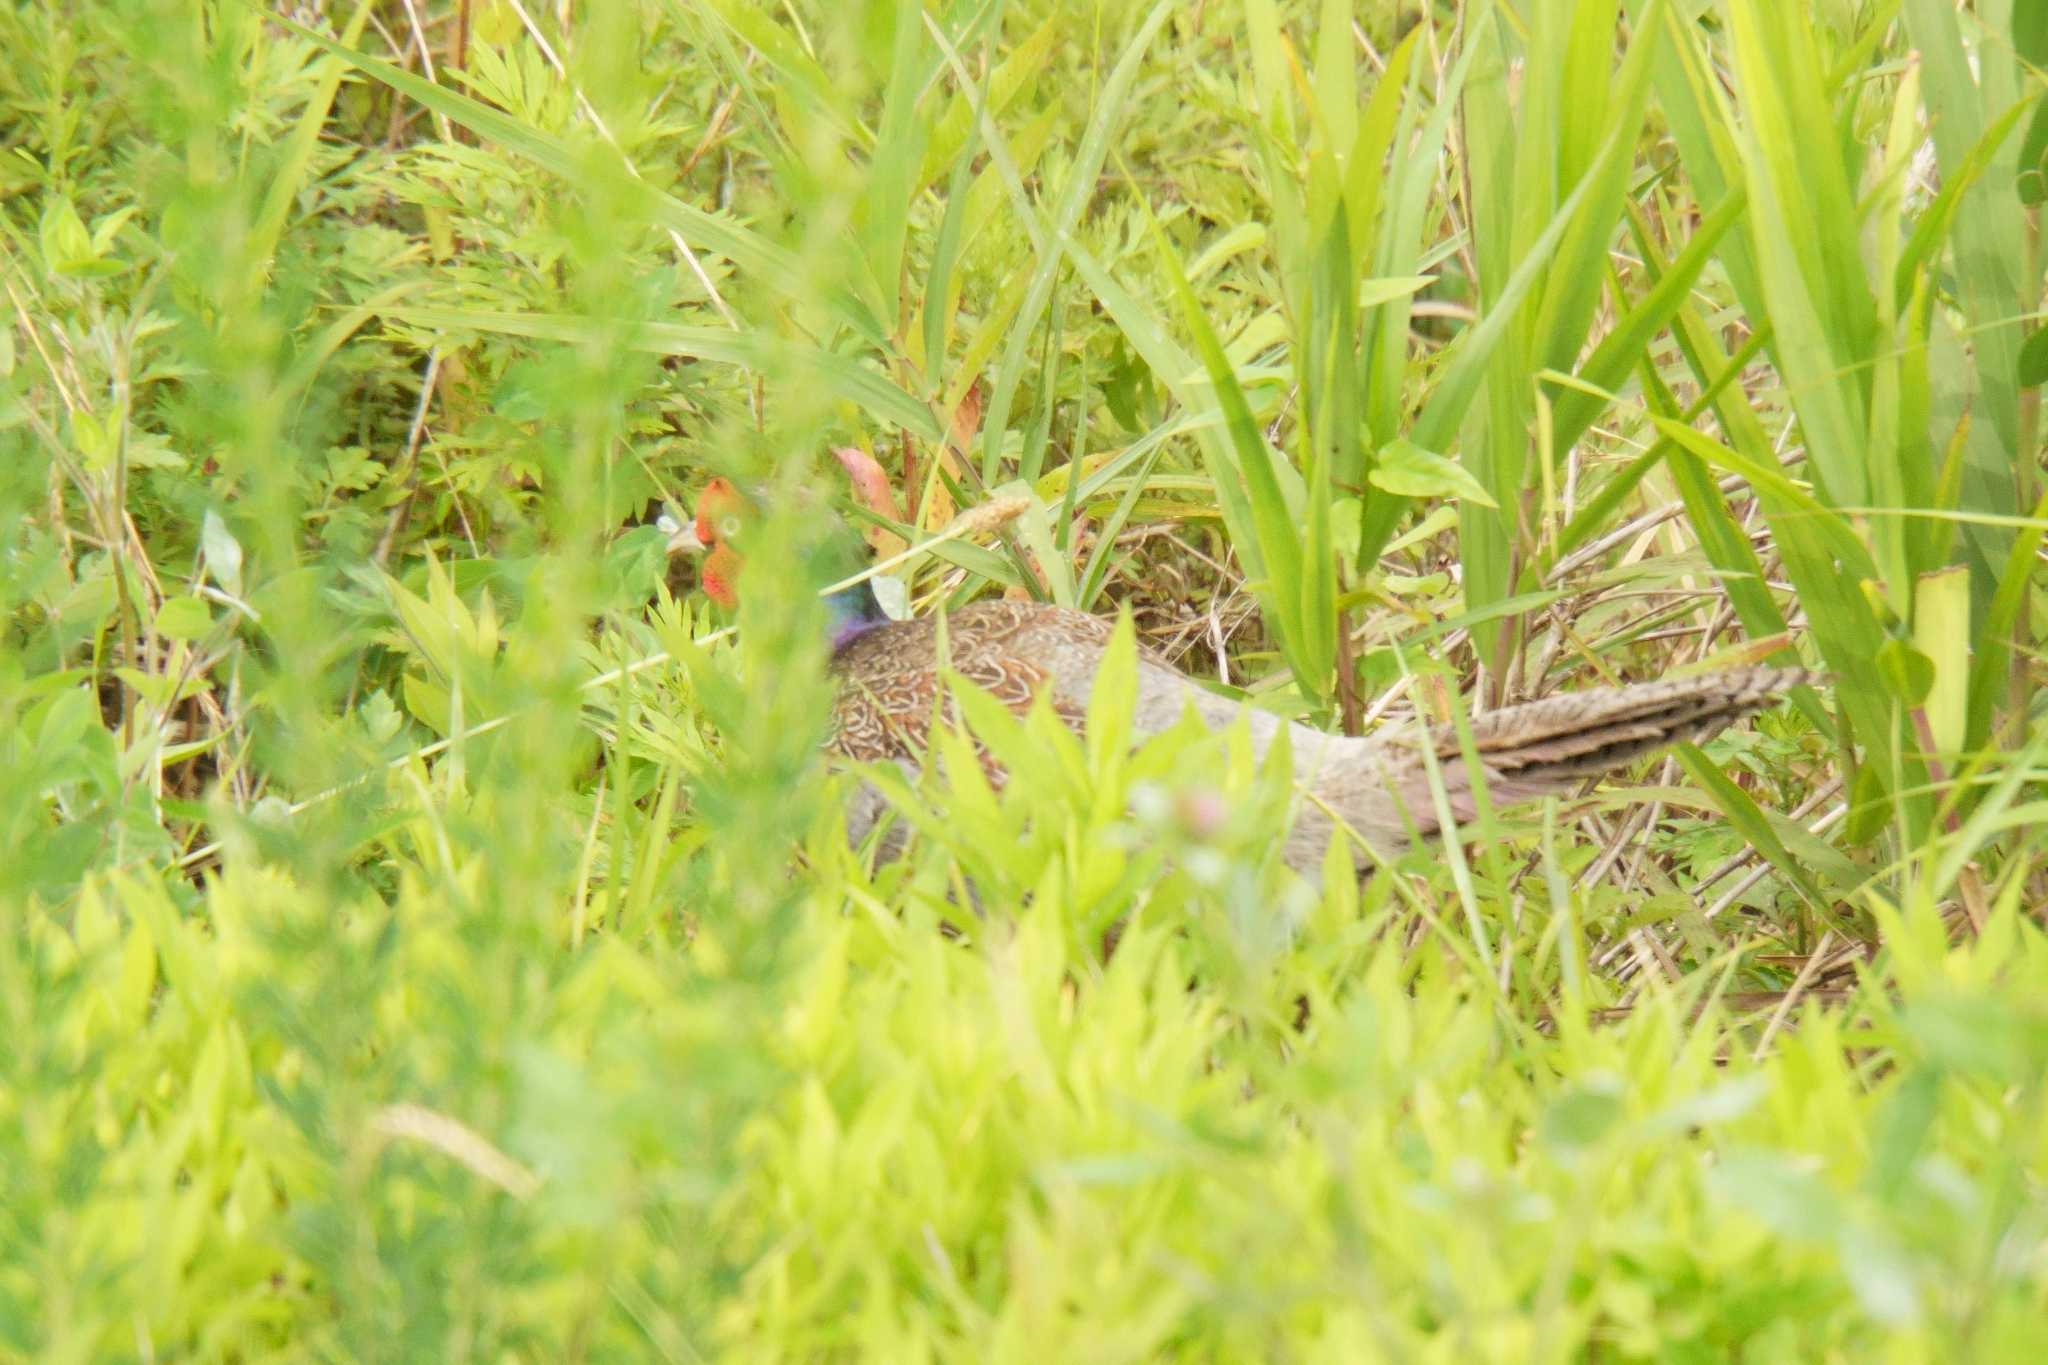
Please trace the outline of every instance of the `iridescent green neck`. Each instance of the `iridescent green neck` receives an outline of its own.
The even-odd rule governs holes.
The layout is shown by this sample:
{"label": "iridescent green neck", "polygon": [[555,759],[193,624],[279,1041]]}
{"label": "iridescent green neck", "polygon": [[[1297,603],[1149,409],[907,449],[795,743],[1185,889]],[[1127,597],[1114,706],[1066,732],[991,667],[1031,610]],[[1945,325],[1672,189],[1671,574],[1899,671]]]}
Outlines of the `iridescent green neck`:
{"label": "iridescent green neck", "polygon": [[829,638],[835,653],[855,637],[889,620],[867,579],[826,598]]}

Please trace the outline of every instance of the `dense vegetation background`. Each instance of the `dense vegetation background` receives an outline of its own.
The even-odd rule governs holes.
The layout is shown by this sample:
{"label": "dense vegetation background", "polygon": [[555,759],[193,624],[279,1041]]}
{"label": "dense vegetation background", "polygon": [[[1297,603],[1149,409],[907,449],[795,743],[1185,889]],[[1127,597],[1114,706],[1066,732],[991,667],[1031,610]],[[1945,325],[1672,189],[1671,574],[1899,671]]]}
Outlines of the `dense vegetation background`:
{"label": "dense vegetation background", "polygon": [[[0,5],[0,904],[0,1354],[10,1359],[1987,1360],[2030,1357],[2048,1329],[2048,790],[2044,790],[2040,207],[2048,182],[2048,8],[2018,0],[1471,0],[1467,3],[363,0],[276,10],[227,0]],[[904,521],[866,529],[892,552],[1000,495],[1027,508],[897,564],[919,609],[1003,590],[1116,612],[1191,673],[1321,724],[1357,728],[1715,661],[1805,661],[1831,678],[1756,724],[1593,797],[1514,812],[1367,877],[1302,885],[1274,859],[1288,781],[1223,736],[1075,743],[1038,721],[987,732],[1016,773],[998,796],[955,761],[902,801],[912,854],[878,869],[840,833],[844,779],[820,780],[828,703],[818,601],[835,444],[870,448],[896,479]],[[762,491],[738,632],[726,634],[665,542],[714,473]]]}

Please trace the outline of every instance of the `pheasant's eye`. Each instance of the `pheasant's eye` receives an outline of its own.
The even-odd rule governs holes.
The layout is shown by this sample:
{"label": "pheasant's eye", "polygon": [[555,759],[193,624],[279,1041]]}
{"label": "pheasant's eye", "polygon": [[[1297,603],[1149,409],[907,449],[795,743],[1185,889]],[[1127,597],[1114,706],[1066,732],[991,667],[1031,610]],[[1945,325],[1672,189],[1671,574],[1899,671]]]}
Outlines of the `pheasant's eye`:
{"label": "pheasant's eye", "polygon": [[719,519],[717,527],[720,536],[729,539],[735,538],[741,529],[739,517],[729,514]]}

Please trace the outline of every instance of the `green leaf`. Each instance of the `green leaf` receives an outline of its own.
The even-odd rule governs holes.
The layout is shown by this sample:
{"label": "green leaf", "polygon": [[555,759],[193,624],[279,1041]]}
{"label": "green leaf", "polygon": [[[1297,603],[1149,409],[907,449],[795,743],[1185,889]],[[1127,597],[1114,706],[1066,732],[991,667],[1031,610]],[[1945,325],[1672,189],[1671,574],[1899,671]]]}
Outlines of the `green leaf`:
{"label": "green leaf", "polygon": [[1900,1328],[1918,1320],[1921,1312],[1918,1278],[1913,1263],[1890,1236],[1878,1228],[1862,1227],[1841,1236],[1839,1247],[1844,1273],[1862,1306],[1876,1321]]}
{"label": "green leaf", "polygon": [[448,687],[418,674],[407,672],[403,678],[403,693],[406,709],[420,722],[437,735],[445,737],[451,733],[452,694]]}
{"label": "green leaf", "polygon": [[79,452],[92,466],[103,466],[111,461],[115,447],[115,440],[106,423],[102,422],[91,410],[81,406],[70,413],[73,440]]}
{"label": "green leaf", "polygon": [[1844,823],[1844,835],[1850,844],[1858,846],[1867,844],[1884,829],[1892,813],[1890,790],[1883,773],[1876,764],[1866,761],[1858,766],[1850,791],[1849,811]]}
{"label": "green leaf", "polygon": [[363,724],[365,731],[373,742],[381,745],[395,736],[403,724],[403,717],[385,689],[380,687],[372,690],[357,709],[357,715]]}
{"label": "green leaf", "polygon": [[69,199],[59,195],[51,195],[46,202],[40,223],[39,240],[45,266],[52,274],[71,275],[86,273],[98,258],[90,235]]}
{"label": "green leaf", "polygon": [[2007,670],[2015,627],[2029,599],[2033,564],[2048,531],[2048,489],[2043,490],[2021,530],[2014,536],[1984,620],[1984,628],[1973,657],[1967,712],[1970,724],[1966,746],[1976,748],[1984,743],[1998,699],[2008,685]]}
{"label": "green leaf", "polygon": [[1890,638],[1879,647],[1876,658],[1880,673],[1895,696],[1910,707],[1920,705],[1933,687],[1935,675],[1934,663],[1926,655],[1900,639]]}
{"label": "green leaf", "polygon": [[1775,1152],[1739,1152],[1726,1155],[1707,1172],[1707,1183],[1718,1205],[1745,1211],[1782,1236],[1803,1240],[1830,1240],[1844,1220],[1840,1202],[1810,1168]]}
{"label": "green leaf", "polygon": [[[1069,607],[1076,605],[1072,566],[1069,558],[1055,545],[1048,508],[1033,497],[1031,504],[1013,523],[1014,531],[1036,561],[1045,578],[1053,603]],[[994,490],[995,495],[1018,494],[1031,498],[1027,485],[1014,481]]]}
{"label": "green leaf", "polygon": [[1901,1191],[1927,1143],[1938,1115],[1942,1076],[1938,1068],[1922,1066],[1915,1068],[1896,1084],[1877,1115],[1872,1149],[1872,1167],[1869,1178],[1880,1194],[1890,1197]]}
{"label": "green leaf", "polygon": [[2013,51],[2023,62],[2035,67],[2048,67],[2048,7],[2031,0],[2011,0]]}
{"label": "green leaf", "polygon": [[1369,476],[1371,484],[1389,492],[1409,497],[1459,497],[1491,508],[1497,506],[1495,501],[1461,464],[1444,456],[1422,448],[1406,438],[1396,438],[1378,452]]}
{"label": "green leaf", "polygon": [[238,595],[242,592],[241,572],[243,559],[242,549],[216,510],[207,508],[202,518],[201,545],[208,570],[228,593]]}
{"label": "green leaf", "polygon": [[1903,1023],[1909,1036],[1926,1054],[1931,1063],[1966,1076],[1980,1077],[2004,1085],[2039,1082],[2044,1058],[2041,1052],[2048,1035],[2037,1007],[2019,1006],[1998,997],[1945,990],[1913,1003],[1904,1011]]}
{"label": "green leaf", "polygon": [[1967,701],[1973,631],[1970,576],[1967,566],[1957,565],[1919,576],[1915,586],[1912,653],[1926,661],[1931,675],[1912,704],[1924,706],[1926,718],[1939,752],[1953,755],[1962,749],[1968,728]]}
{"label": "green leaf", "polygon": [[[2048,381],[2048,327],[2038,327],[2027,337],[2020,350],[2017,378],[2020,387],[2034,387]],[[2048,110],[2048,104],[2043,105],[2044,110]]]}
{"label": "green leaf", "polygon": [[197,596],[180,596],[167,599],[159,610],[155,625],[157,632],[169,639],[187,641],[199,638],[212,627],[212,618],[207,603]]}
{"label": "green leaf", "polygon": [[1137,659],[1132,618],[1128,608],[1120,611],[1110,641],[1105,648],[1092,679],[1088,701],[1087,742],[1091,767],[1098,772],[1105,771],[1129,745],[1132,712],[1137,694]]}
{"label": "green leaf", "polygon": [[1551,1102],[1542,1119],[1541,1134],[1547,1145],[1574,1154],[1598,1143],[1621,1123],[1627,1112],[1622,1086],[1617,1077],[1599,1077],[1573,1086]]}

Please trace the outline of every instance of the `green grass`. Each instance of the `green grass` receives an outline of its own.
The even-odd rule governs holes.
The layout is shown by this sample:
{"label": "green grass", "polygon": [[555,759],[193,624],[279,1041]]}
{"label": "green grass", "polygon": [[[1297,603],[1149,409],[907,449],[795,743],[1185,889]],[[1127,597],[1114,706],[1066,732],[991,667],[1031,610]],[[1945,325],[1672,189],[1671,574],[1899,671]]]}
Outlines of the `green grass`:
{"label": "green grass", "polygon": [[[2023,1360],[2048,1331],[2048,728],[2043,727],[2042,175],[2048,174],[2048,29],[2024,0],[1239,3],[330,3],[278,15],[232,0],[87,0],[0,10],[0,1029],[0,1360]],[[827,774],[823,609],[833,444],[870,448],[898,480],[915,540],[996,497],[1023,500],[1015,521],[918,549],[896,570],[921,611],[1003,589],[1118,613],[1189,672],[1312,723],[1347,728],[1725,660],[1805,661],[1830,677],[1752,725],[1575,800],[1516,810],[1355,882],[1339,859],[1311,886],[1277,861],[1289,776],[1229,734],[1171,733],[1132,749],[1107,708],[1084,742],[1043,716],[975,718],[1013,776],[995,793],[957,735],[894,797],[909,853],[882,864],[843,837],[847,777]],[[659,529],[714,474],[766,491],[738,622],[717,620]]]}

